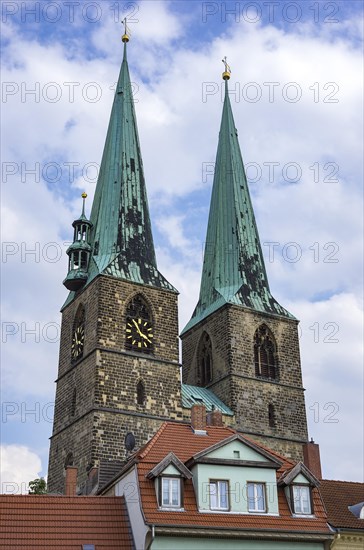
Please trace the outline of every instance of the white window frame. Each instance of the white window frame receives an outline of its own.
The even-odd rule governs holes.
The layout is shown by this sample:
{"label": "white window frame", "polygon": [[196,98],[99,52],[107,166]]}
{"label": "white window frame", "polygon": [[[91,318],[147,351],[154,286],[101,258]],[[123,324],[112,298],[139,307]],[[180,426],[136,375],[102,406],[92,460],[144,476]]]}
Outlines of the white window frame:
{"label": "white window frame", "polygon": [[[164,476],[160,478],[161,487],[160,498],[160,508],[168,508],[181,509],[181,478],[177,477],[171,477]],[[173,505],[173,482],[177,482],[177,487],[178,503]],[[164,503],[164,485],[168,482],[168,503]]]}
{"label": "white window frame", "polygon": [[[218,480],[214,479],[209,481],[209,498],[210,510],[214,510],[229,511],[230,509],[229,480]],[[221,499],[222,495],[221,486],[223,484],[227,487],[225,492],[226,496],[226,506],[222,506]],[[216,506],[212,506],[212,501],[211,497],[216,497]],[[215,488],[215,492],[213,494],[211,490],[212,486],[216,487]]]}
{"label": "white window frame", "polygon": [[[292,485],[292,501],[294,514],[307,516],[312,514],[311,489],[309,485],[303,485],[296,484],[298,485]],[[308,505],[308,511],[304,511],[304,505],[306,501]],[[306,498],[303,497],[306,495]]]}
{"label": "white window frame", "polygon": [[[248,512],[255,513],[267,513],[266,491],[265,482],[247,482],[247,502]],[[261,493],[263,500],[263,508],[259,508],[258,506],[261,499],[258,493],[258,487],[261,488]],[[249,495],[249,488],[253,486],[253,491],[254,495],[253,499],[253,506],[251,506],[252,500]]]}

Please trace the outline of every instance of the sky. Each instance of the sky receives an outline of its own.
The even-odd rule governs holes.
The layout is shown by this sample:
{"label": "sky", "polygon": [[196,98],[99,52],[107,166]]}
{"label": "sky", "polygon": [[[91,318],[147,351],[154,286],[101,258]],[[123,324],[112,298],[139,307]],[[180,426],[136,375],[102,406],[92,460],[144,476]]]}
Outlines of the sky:
{"label": "sky", "polygon": [[222,106],[222,59],[225,55],[231,68],[230,95],[272,293],[278,301],[300,320],[299,332],[309,434],[320,446],[324,478],[363,481],[362,244],[363,119],[362,70],[362,3],[358,1],[332,2],[220,2],[182,1],[78,1],[2,2],[1,195],[1,319],[2,341],[1,370],[1,492],[26,492],[29,480],[46,475],[58,363],[61,307],[68,293],[62,284],[69,260],[65,252],[73,234],[72,221],[81,213],[81,192],[87,191],[86,211],[90,211],[122,54],[122,19],[127,16],[131,33],[128,54],[159,271],[179,290],[179,319],[181,331],[190,318],[198,298],[204,243]]}

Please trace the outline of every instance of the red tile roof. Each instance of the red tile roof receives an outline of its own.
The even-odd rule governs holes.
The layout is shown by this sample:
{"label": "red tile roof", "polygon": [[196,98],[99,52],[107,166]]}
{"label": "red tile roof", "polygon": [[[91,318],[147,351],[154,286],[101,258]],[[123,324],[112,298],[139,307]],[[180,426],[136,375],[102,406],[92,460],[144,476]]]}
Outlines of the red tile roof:
{"label": "red tile roof", "polygon": [[348,510],[348,506],[354,505],[364,501],[364,484],[353,482],[329,480],[321,480],[320,491],[327,511],[328,521],[333,527],[340,528],[359,529],[364,530],[364,519],[357,518]]}
{"label": "red tile roof", "polygon": [[[207,436],[195,435],[189,425],[178,424],[165,422],[155,435],[134,457],[138,463],[138,475],[143,509],[147,523],[155,525],[174,525],[180,527],[200,527],[240,529],[250,529],[306,532],[321,533],[330,533],[327,525],[325,510],[318,490],[313,488],[313,495],[315,518],[294,518],[291,513],[283,489],[278,489],[278,495],[280,516],[256,515],[245,515],[229,513],[217,513],[211,514],[198,512],[192,480],[185,480],[184,499],[184,512],[163,511],[159,510],[153,481],[146,478],[146,474],[171,451],[184,463],[195,454],[237,433],[232,428],[207,426]],[[277,472],[278,479],[284,471],[293,467],[296,463],[276,453],[249,438],[247,438],[259,447],[269,452],[281,461],[282,465]]]}
{"label": "red tile roof", "polygon": [[129,519],[123,497],[79,497],[28,495],[0,495],[0,549],[7,550],[30,550],[34,549],[61,550],[81,550],[83,544],[94,544],[97,550],[130,550],[134,548],[132,541]]}

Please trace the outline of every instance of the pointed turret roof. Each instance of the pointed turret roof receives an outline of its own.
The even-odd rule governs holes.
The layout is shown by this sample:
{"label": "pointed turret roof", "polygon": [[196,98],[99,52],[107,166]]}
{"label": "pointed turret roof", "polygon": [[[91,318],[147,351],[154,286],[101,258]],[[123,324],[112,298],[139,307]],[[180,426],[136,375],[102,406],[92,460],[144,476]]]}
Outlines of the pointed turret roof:
{"label": "pointed turret roof", "polygon": [[199,300],[191,319],[183,331],[183,333],[215,311],[227,303],[238,305],[261,312],[292,318],[295,318],[277,302],[271,295],[253,209],[248,188],[247,181],[229,97],[228,88],[229,73],[225,72],[223,76],[225,80],[225,96],[218,145],[205,249]]}
{"label": "pointed turret roof", "polygon": [[[91,214],[92,229],[91,234],[92,256],[89,267],[87,284],[100,273],[138,283],[164,288],[176,292],[174,288],[159,272],[157,268],[148,204],[132,89],[127,59],[127,48],[128,36],[123,35],[124,53],[110,118]],[[66,303],[70,302],[71,296]]]}

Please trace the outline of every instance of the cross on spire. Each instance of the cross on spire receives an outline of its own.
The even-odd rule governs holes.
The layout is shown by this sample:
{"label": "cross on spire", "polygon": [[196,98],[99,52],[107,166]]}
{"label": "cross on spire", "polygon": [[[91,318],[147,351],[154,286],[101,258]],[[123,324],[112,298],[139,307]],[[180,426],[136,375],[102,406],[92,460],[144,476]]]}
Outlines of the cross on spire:
{"label": "cross on spire", "polygon": [[222,60],[223,64],[224,62],[225,69],[222,75],[223,80],[227,81],[228,80],[230,79],[231,71],[231,69],[227,62],[227,57],[225,56]]}

